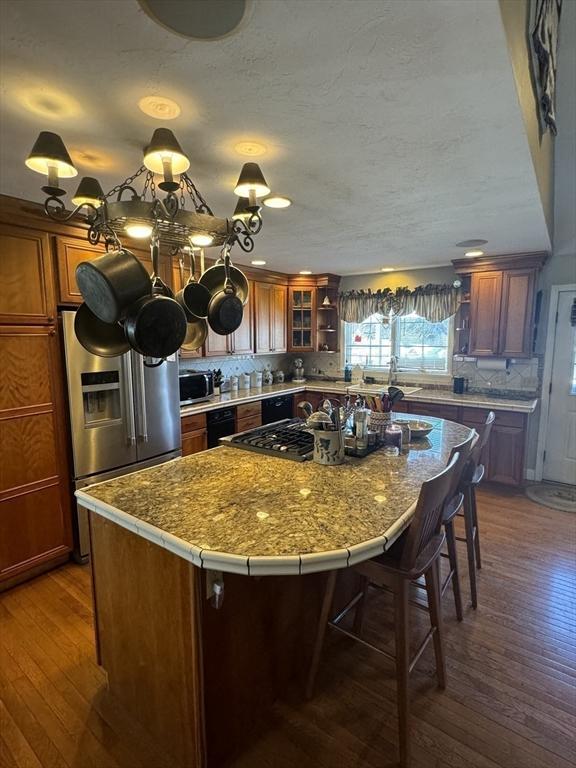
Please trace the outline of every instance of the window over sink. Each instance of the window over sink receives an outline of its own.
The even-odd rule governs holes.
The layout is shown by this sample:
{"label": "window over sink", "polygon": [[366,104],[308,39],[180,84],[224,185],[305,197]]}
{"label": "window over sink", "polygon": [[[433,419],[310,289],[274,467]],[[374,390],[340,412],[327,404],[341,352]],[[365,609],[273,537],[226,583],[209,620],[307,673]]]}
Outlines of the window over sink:
{"label": "window over sink", "polygon": [[374,314],[361,323],[344,323],[344,358],[353,366],[357,364],[369,369],[389,369],[391,354],[396,356],[399,370],[422,374],[447,375],[451,374],[452,342],[454,317],[437,323],[430,322],[414,314],[396,317]]}

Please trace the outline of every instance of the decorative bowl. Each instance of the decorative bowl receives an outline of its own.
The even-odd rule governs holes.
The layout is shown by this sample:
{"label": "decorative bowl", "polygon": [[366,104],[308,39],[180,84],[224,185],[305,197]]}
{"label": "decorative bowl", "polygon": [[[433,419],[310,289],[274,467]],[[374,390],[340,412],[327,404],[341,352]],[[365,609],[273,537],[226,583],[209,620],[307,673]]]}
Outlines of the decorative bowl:
{"label": "decorative bowl", "polygon": [[409,424],[412,439],[420,439],[425,437],[433,430],[433,424],[425,421],[415,420],[404,420],[396,419],[394,423],[401,424]]}

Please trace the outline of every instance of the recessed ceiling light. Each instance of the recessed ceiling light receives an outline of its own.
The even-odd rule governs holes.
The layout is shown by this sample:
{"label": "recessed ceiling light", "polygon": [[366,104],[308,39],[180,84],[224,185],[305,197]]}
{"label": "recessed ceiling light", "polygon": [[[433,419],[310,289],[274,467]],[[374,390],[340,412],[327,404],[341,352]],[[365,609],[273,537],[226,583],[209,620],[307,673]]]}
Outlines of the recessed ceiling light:
{"label": "recessed ceiling light", "polygon": [[156,119],[163,120],[171,120],[177,118],[181,113],[181,108],[175,101],[167,97],[161,96],[145,96],[139,100],[138,105],[141,111],[147,115]]}
{"label": "recessed ceiling light", "polygon": [[383,267],[382,269],[381,267],[381,272],[390,272],[395,271],[395,268],[393,267]]}
{"label": "recessed ceiling light", "polygon": [[300,270],[299,274],[302,275],[308,275],[312,274],[312,271],[310,270]]}
{"label": "recessed ceiling light", "polygon": [[259,142],[249,140],[237,142],[234,146],[235,151],[240,155],[254,157],[265,155],[267,151],[267,147],[263,144]]}
{"label": "recessed ceiling light", "polygon": [[280,209],[289,207],[293,203],[288,197],[276,196],[271,196],[261,200],[266,207]]}
{"label": "recessed ceiling light", "polygon": [[484,255],[484,251],[483,251],[479,249],[474,249],[476,250],[472,250],[465,252],[465,256],[468,257],[478,257]]}
{"label": "recessed ceiling light", "polygon": [[456,247],[463,248],[473,248],[485,245],[488,241],[484,239],[470,239],[464,240],[459,242],[455,244]]}
{"label": "recessed ceiling light", "polygon": [[266,261],[264,260],[252,260],[251,263],[252,265],[257,266],[262,266],[266,265]]}

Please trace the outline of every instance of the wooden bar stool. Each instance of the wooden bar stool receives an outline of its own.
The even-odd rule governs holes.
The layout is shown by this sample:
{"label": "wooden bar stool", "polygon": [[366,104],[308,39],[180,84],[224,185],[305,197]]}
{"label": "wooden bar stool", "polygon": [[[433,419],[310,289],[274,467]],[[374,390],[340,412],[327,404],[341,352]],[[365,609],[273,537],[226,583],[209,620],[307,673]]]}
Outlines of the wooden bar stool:
{"label": "wooden bar stool", "polygon": [[[394,597],[395,625],[395,655],[388,654],[360,637],[366,589],[356,595],[335,618],[330,619],[337,575],[335,571],[329,573],[322,606],[306,691],[308,697],[312,698],[327,626],[329,626],[393,660],[396,664],[399,729],[400,761],[402,768],[408,768],[410,757],[409,722],[409,675],[430,640],[433,639],[439,688],[445,688],[445,662],[443,650],[439,569],[439,557],[445,538],[442,528],[442,514],[447,499],[464,467],[459,454],[455,453],[446,468],[432,479],[423,483],[412,520],[408,529],[386,553],[352,567],[354,571],[362,577],[367,585],[390,591]],[[410,582],[425,576],[431,627],[414,656],[410,659],[409,596]],[[353,633],[338,625],[353,607],[362,612],[355,617]]]}
{"label": "wooden bar stool", "polygon": [[454,519],[462,511],[464,504],[464,495],[460,489],[471,453],[479,438],[476,432],[472,430],[470,438],[452,449],[449,462],[455,453],[460,453],[460,460],[459,464],[462,469],[459,475],[454,475],[452,487],[449,492],[448,499],[443,511],[443,524],[446,537],[447,553],[442,552],[441,556],[447,558],[449,562],[449,571],[441,585],[441,593],[442,597],[452,583],[456,614],[459,622],[463,620],[462,600],[461,595],[454,523]]}
{"label": "wooden bar stool", "polygon": [[483,451],[488,442],[495,417],[494,412],[490,411],[483,426],[478,429],[479,437],[472,450],[461,481],[460,490],[464,498],[462,509],[458,511],[458,515],[464,517],[465,537],[456,537],[456,541],[466,542],[472,608],[477,609],[477,593],[476,570],[481,568],[480,542],[475,490],[484,477],[485,469],[481,461]]}

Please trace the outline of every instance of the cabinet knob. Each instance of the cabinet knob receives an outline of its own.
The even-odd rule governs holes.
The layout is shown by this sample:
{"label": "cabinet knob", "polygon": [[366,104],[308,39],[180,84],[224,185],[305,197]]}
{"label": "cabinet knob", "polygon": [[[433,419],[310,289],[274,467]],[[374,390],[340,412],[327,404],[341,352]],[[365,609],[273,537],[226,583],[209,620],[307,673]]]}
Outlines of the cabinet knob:
{"label": "cabinet knob", "polygon": [[49,332],[49,336],[55,336],[56,332],[57,331],[53,328],[51,328]]}
{"label": "cabinet knob", "polygon": [[53,323],[54,321],[54,316],[51,315],[47,317],[47,319],[49,323]]}

